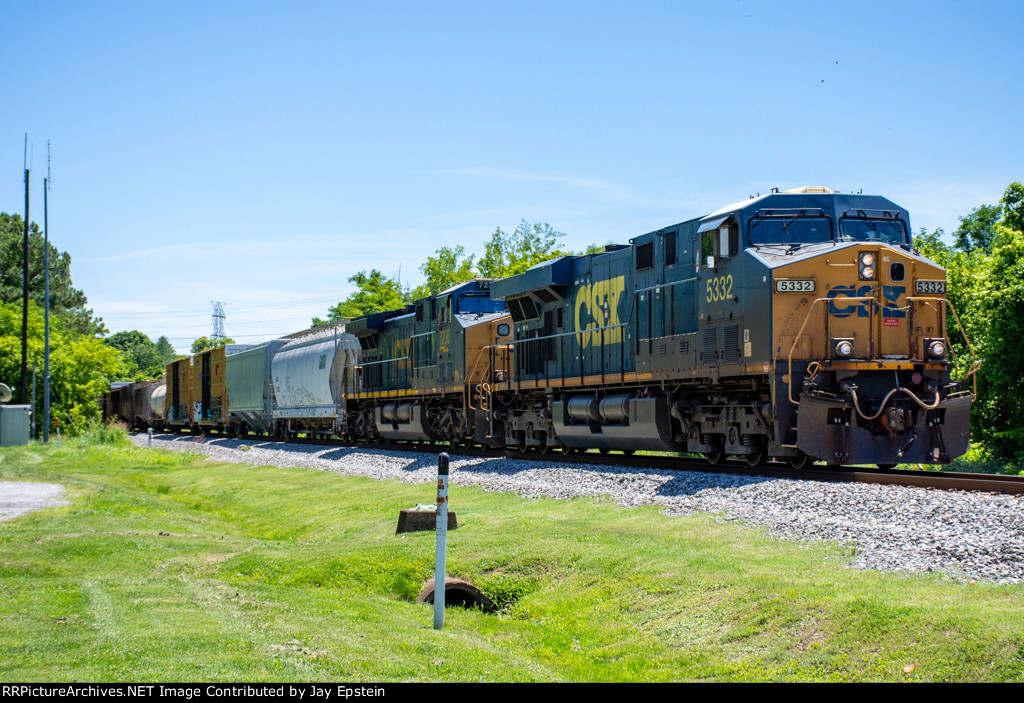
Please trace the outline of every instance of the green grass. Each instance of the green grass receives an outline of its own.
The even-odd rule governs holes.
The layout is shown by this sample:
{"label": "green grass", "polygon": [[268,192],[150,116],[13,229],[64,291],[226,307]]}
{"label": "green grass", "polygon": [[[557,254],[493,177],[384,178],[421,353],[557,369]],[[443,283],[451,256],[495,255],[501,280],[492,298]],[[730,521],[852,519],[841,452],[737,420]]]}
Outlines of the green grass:
{"label": "green grass", "polygon": [[434,533],[394,534],[399,509],[432,500],[432,486],[396,484],[313,471],[208,463],[193,455],[130,447],[111,437],[0,450],[0,479],[57,481],[69,488],[72,504],[0,523],[0,679],[7,681],[274,681],[278,680],[413,681],[906,681],[1024,681],[1024,588],[846,569],[850,546],[780,541],[748,528],[702,516],[668,518],[653,508],[622,508],[608,501],[530,499],[460,487],[455,473],[451,496],[461,527],[449,533],[449,574],[470,579],[502,607],[497,614],[448,609],[444,631],[432,630],[432,607],[415,603],[416,594],[433,569]]}
{"label": "green grass", "polygon": [[1012,458],[994,456],[982,443],[971,442],[966,454],[954,460],[949,465],[936,465],[904,464],[896,467],[905,470],[923,470],[1004,475],[1017,475],[1024,476],[1024,464]]}

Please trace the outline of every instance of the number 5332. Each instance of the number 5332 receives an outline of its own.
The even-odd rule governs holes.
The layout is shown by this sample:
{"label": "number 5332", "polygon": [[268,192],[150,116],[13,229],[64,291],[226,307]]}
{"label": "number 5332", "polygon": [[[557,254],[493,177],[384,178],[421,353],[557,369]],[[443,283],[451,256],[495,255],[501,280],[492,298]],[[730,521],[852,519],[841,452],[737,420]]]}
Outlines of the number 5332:
{"label": "number 5332", "polygon": [[707,280],[706,287],[706,302],[715,302],[725,300],[733,297],[732,289],[733,287],[733,276],[730,274],[725,276],[715,277]]}

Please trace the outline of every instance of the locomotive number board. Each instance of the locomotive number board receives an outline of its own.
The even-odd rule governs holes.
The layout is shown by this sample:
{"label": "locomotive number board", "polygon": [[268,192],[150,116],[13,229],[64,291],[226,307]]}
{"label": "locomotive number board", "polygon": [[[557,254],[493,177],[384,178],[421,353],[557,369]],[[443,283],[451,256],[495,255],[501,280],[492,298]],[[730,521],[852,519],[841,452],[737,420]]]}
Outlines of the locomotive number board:
{"label": "locomotive number board", "polygon": [[815,292],[815,280],[780,279],[775,281],[775,290],[779,293],[811,293]]}
{"label": "locomotive number board", "polygon": [[915,291],[919,294],[944,294],[946,291],[946,284],[944,281],[928,280],[915,280]]}

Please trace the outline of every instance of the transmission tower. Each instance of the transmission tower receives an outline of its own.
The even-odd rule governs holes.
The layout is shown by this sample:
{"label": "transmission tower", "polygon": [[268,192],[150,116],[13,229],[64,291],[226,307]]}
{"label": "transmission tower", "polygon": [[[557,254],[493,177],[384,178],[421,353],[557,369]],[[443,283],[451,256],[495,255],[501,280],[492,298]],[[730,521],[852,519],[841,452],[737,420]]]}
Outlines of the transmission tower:
{"label": "transmission tower", "polygon": [[216,343],[224,339],[226,335],[224,331],[224,321],[226,316],[224,310],[224,302],[211,301],[213,306],[213,312],[212,316],[213,328],[212,340]]}

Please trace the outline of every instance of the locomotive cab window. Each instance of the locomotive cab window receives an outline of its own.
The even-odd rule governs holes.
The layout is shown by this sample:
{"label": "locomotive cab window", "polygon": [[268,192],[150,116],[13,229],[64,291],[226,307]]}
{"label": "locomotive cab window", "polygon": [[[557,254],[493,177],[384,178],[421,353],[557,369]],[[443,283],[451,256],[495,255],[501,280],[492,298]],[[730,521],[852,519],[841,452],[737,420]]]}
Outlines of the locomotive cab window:
{"label": "locomotive cab window", "polygon": [[840,239],[844,241],[865,241],[895,244],[908,244],[909,242],[903,222],[897,219],[879,219],[867,217],[844,217],[839,220]]}
{"label": "locomotive cab window", "polygon": [[713,268],[715,257],[715,238],[716,230],[708,230],[703,232],[701,243],[701,254],[698,265],[704,265]]}
{"label": "locomotive cab window", "polygon": [[748,231],[749,241],[751,246],[768,245],[789,245],[828,242],[832,240],[832,222],[826,217],[797,212],[768,211],[751,218]]}
{"label": "locomotive cab window", "polygon": [[697,265],[698,270],[702,265],[713,269],[718,261],[724,260],[736,255],[739,249],[738,226],[730,214],[701,224],[697,231],[700,236],[700,250]]}

